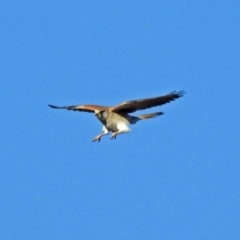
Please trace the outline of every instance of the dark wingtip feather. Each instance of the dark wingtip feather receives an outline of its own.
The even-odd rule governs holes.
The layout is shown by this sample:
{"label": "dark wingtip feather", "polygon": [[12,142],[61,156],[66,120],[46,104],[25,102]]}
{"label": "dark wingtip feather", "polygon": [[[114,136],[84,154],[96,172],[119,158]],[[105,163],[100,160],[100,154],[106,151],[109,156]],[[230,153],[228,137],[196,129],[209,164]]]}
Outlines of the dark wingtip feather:
{"label": "dark wingtip feather", "polygon": [[177,98],[178,98],[182,97],[185,93],[185,91],[183,90],[179,91],[174,91],[168,94],[169,96],[173,96],[173,100]]}
{"label": "dark wingtip feather", "polygon": [[56,109],[64,109],[66,107],[60,107],[49,104],[47,105],[50,107]]}
{"label": "dark wingtip feather", "polygon": [[178,97],[182,97],[186,92],[183,90],[182,90],[178,92],[175,92],[176,95],[178,95]]}

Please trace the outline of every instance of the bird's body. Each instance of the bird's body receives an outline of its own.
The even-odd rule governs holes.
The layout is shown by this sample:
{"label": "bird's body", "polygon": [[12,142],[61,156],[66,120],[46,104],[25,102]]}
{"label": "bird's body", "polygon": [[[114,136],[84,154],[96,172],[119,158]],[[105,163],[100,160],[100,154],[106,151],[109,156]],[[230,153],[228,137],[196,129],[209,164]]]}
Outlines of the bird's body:
{"label": "bird's body", "polygon": [[103,133],[96,136],[92,141],[100,141],[102,136],[106,135],[110,132],[113,132],[111,137],[116,139],[116,135],[121,133],[125,133],[130,131],[129,124],[134,124],[140,120],[150,119],[163,114],[163,112],[159,112],[137,116],[132,116],[128,114],[136,111],[161,105],[162,105],[183,96],[184,92],[180,91],[181,92],[173,92],[167,95],[158,97],[130,101],[124,102],[114,107],[101,106],[97,105],[80,105],[61,107],[50,105],[49,106],[53,108],[87,112],[93,112],[98,119],[103,125],[103,130],[102,128]]}

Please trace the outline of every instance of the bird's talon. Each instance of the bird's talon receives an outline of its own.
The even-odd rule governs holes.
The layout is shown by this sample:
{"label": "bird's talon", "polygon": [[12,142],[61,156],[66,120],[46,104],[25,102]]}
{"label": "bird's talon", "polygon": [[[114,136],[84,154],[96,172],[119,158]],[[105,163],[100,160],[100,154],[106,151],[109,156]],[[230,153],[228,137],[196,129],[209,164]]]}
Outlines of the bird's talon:
{"label": "bird's talon", "polygon": [[111,138],[112,140],[115,139],[116,141],[116,134],[112,134]]}
{"label": "bird's talon", "polygon": [[92,141],[92,142],[96,142],[96,141],[100,142],[101,138],[102,137],[95,137]]}

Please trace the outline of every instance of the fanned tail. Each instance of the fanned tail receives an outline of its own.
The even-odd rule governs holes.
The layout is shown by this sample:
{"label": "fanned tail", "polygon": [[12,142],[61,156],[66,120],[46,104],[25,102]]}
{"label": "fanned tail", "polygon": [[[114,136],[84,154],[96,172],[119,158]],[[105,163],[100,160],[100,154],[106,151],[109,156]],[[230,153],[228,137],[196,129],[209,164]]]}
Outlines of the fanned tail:
{"label": "fanned tail", "polygon": [[141,115],[138,116],[139,119],[144,120],[156,117],[161,115],[165,113],[162,112],[158,112],[154,113]]}

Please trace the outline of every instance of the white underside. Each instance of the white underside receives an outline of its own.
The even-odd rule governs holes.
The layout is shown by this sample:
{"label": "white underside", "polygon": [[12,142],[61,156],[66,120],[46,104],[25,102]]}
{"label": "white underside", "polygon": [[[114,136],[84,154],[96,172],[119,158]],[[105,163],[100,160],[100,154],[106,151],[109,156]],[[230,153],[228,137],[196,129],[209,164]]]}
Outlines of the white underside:
{"label": "white underside", "polygon": [[117,126],[118,130],[122,132],[127,132],[131,131],[131,130],[127,124],[122,122],[120,123],[118,123]]}
{"label": "white underside", "polygon": [[102,132],[105,134],[109,133],[109,132],[105,126],[103,124]]}
{"label": "white underside", "polygon": [[[118,131],[123,132],[130,132],[131,130],[128,125],[129,124],[127,124],[123,122],[122,123],[118,123],[117,126]],[[102,132],[105,134],[109,133],[109,131],[103,124]]]}

